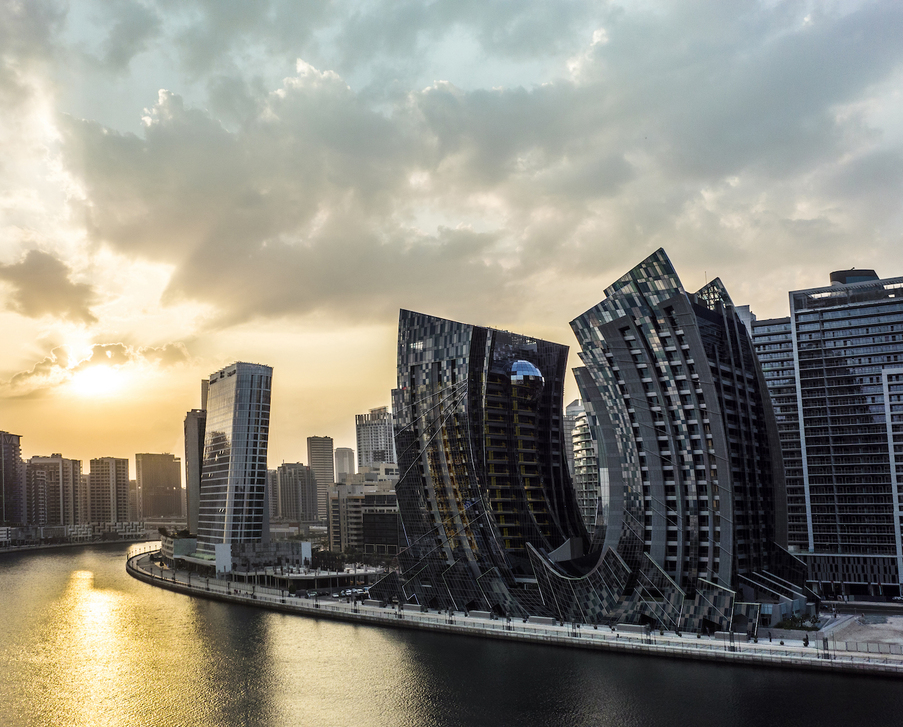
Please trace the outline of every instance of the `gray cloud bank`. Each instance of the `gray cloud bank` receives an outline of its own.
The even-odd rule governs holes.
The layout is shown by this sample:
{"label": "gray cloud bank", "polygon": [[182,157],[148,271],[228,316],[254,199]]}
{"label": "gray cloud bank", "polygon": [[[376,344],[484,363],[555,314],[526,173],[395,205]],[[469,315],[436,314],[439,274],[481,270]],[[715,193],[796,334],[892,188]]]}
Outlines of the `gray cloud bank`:
{"label": "gray cloud bank", "polygon": [[71,269],[49,253],[33,249],[26,253],[25,258],[16,264],[0,265],[0,280],[9,284],[12,290],[9,300],[9,307],[25,316],[34,317],[49,315],[85,323],[93,323],[97,320],[90,310],[90,305],[94,302],[95,294],[92,286],[82,283],[73,283],[70,279]]}
{"label": "gray cloud bank", "polygon": [[[83,213],[90,239],[127,254],[176,266],[164,300],[212,303],[221,314],[216,325],[321,311],[347,318],[390,319],[400,305],[425,308],[438,298],[493,314],[522,300],[542,285],[565,294],[570,280],[600,277],[600,287],[657,246],[678,250],[685,261],[743,279],[775,265],[810,266],[855,247],[881,259],[900,247],[903,174],[900,139],[885,132],[880,119],[902,113],[893,92],[901,79],[903,8],[898,2],[867,2],[840,7],[803,2],[681,2],[657,4],[652,11],[594,3],[381,3],[352,5],[343,11],[328,3],[119,3],[93,57],[108,72],[126,73],[150,54],[172,51],[187,83],[206,87],[205,103],[188,102],[178,88],[160,92],[140,135],[117,131],[92,120],[60,115],[62,164],[84,187]],[[541,58],[555,73],[542,83],[475,88],[438,79],[416,87],[424,66],[440,65],[430,48],[450,48],[461,35],[492,70]],[[298,68],[278,88],[246,57],[262,50],[271,65],[299,56]],[[368,79],[355,90],[345,81],[353,76]],[[36,309],[19,290],[19,309]],[[88,311],[84,303],[59,309]]]}

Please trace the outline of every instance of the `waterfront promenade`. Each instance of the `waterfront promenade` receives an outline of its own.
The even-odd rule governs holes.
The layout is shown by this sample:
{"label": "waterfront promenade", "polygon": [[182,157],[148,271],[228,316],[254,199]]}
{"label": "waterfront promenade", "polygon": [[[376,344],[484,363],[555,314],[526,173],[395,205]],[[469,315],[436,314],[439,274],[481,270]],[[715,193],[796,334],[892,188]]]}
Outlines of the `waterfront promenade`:
{"label": "waterfront promenade", "polygon": [[130,575],[149,584],[185,594],[299,615],[387,627],[431,630],[470,636],[602,650],[741,664],[903,677],[903,649],[900,645],[874,642],[847,642],[828,638],[827,647],[820,639],[804,647],[802,631],[798,640],[748,642],[736,634],[698,637],[694,634],[648,633],[575,623],[558,624],[525,622],[521,620],[492,619],[482,615],[419,610],[411,607],[383,606],[330,598],[309,599],[291,596],[285,591],[227,579],[205,578],[188,572],[161,568],[151,562],[151,554],[159,549],[158,543],[131,547],[126,566]]}

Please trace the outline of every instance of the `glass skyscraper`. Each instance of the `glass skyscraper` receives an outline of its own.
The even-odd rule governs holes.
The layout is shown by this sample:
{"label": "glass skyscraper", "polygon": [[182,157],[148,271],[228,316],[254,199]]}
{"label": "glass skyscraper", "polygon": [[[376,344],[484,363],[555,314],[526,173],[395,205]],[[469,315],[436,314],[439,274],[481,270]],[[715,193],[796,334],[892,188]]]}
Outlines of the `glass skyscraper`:
{"label": "glass skyscraper", "polygon": [[199,502],[198,553],[214,556],[216,544],[259,542],[267,536],[266,525],[267,450],[269,426],[272,368],[265,365],[237,362],[211,375],[207,395],[207,416]]}
{"label": "glass skyscraper", "polygon": [[593,539],[602,559],[582,575],[545,564],[549,586],[560,592],[581,592],[581,613],[688,630],[754,628],[756,622],[805,608],[804,566],[786,551],[784,488],[777,436],[766,388],[747,332],[721,282],[717,278],[695,294],[686,292],[664,251],[660,249],[604,291],[606,298],[572,322],[585,367],[574,371],[598,446],[599,465],[609,481],[598,502]]}
{"label": "glass skyscraper", "polygon": [[[661,249],[605,290],[607,298],[572,322],[584,365],[575,372],[587,414],[574,431],[581,450],[574,470],[593,469],[577,494],[568,474],[562,404],[567,347],[525,336],[402,310],[399,322],[397,389],[392,393],[400,479],[396,489],[405,542],[397,557],[401,568],[370,589],[374,597],[433,608],[476,609],[512,616],[553,616],[562,622],[647,624],[669,629],[754,631],[808,609],[804,564],[782,547],[786,542],[784,490],[777,435],[769,399],[749,334],[718,279],[693,294],[685,292],[665,253]],[[583,521],[594,525],[590,538]]]}
{"label": "glass skyscraper", "polygon": [[400,475],[396,490],[405,539],[399,554],[400,576],[391,576],[372,592],[433,608],[476,609],[511,615],[555,613],[539,594],[531,557],[566,560],[584,555],[588,541],[568,477],[562,419],[563,387],[567,355],[565,346],[525,336],[401,310],[399,323],[397,388],[393,393],[396,450]]}
{"label": "glass skyscraper", "polygon": [[903,277],[881,280],[871,269],[832,272],[830,286],[790,292],[790,317],[757,321],[752,324],[756,350],[770,390],[777,417],[787,479],[788,543],[809,565],[811,585],[824,596],[859,595],[899,595],[903,568],[899,482],[903,473]]}

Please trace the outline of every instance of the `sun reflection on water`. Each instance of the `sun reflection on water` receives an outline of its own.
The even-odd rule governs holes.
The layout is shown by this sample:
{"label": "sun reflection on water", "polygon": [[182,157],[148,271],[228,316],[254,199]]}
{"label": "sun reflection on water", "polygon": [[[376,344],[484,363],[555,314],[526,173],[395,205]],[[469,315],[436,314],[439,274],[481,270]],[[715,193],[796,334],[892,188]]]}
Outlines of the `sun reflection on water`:
{"label": "sun reflection on water", "polygon": [[177,705],[176,690],[166,688],[169,680],[194,679],[202,690],[206,685],[198,652],[185,647],[184,625],[191,629],[191,624],[177,624],[171,631],[160,627],[166,616],[150,610],[133,594],[103,587],[97,583],[94,571],[81,569],[72,573],[61,596],[49,605],[42,620],[40,637],[25,657],[31,664],[30,690],[37,693],[32,701],[39,709],[22,724],[49,725],[155,725],[174,713],[192,715],[192,705]]}

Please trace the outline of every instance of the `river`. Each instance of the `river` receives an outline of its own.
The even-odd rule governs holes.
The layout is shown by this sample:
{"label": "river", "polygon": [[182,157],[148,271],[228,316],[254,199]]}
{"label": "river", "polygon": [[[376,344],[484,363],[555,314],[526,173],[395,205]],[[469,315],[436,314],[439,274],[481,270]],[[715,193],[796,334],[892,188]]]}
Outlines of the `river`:
{"label": "river", "polygon": [[124,569],[127,546],[117,544],[0,555],[0,724],[13,727],[39,725],[166,725],[429,726],[551,727],[680,725],[733,727],[813,725],[820,727],[893,724],[903,711],[903,683],[898,679],[824,674],[643,657],[350,624],[281,614],[176,594],[131,579]]}

